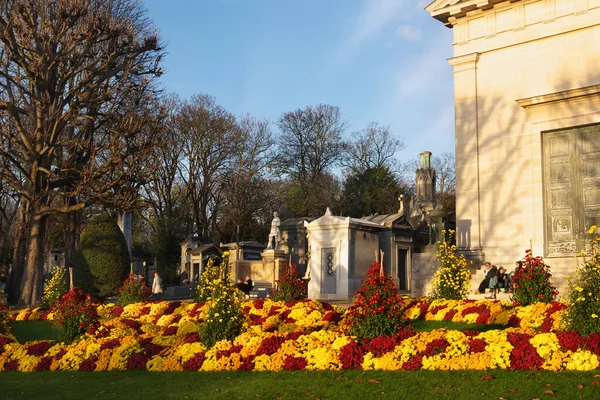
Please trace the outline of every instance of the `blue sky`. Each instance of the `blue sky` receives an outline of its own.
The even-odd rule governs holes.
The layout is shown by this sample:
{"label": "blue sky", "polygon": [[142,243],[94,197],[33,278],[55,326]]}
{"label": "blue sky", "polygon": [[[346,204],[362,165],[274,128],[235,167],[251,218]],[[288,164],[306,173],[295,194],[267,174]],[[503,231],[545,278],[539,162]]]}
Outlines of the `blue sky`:
{"label": "blue sky", "polygon": [[144,0],[143,3],[167,45],[167,55],[164,65],[166,72],[161,79],[167,90],[185,98],[195,94],[205,93],[214,96],[219,104],[236,115],[248,114],[274,122],[285,112],[321,103],[339,106],[348,127],[348,135],[365,127],[371,121],[390,126],[393,133],[404,139],[407,148],[398,154],[400,162],[416,157],[420,151],[429,150],[435,154],[454,151],[453,81],[452,70],[445,59],[452,56],[452,31],[431,17],[424,9],[429,1],[405,0]]}

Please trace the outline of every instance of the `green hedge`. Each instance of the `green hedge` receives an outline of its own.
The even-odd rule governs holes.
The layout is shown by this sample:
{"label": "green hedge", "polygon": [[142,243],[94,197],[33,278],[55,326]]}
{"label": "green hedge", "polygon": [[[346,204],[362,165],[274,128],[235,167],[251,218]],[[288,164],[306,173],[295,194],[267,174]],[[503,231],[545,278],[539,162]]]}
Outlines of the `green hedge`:
{"label": "green hedge", "polygon": [[77,252],[73,277],[74,285],[95,296],[101,298],[115,295],[130,271],[130,259],[125,239],[116,222],[109,215],[101,215],[92,219],[82,234]]}

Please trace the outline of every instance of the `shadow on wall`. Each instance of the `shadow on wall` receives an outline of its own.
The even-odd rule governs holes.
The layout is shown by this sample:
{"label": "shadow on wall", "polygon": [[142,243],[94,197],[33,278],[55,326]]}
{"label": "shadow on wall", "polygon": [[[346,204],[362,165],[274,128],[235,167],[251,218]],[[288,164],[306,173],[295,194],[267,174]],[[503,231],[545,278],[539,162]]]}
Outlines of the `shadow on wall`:
{"label": "shadow on wall", "polygon": [[[474,100],[457,101],[456,108],[456,131],[464,134],[456,136],[457,225],[457,248],[465,250],[481,247],[485,254],[487,248],[498,260],[488,260],[494,263],[520,259],[536,231],[545,232],[545,220],[538,216],[545,213],[538,208],[545,205],[539,202],[540,187],[543,171],[542,144],[542,132],[536,132],[529,128],[526,112],[514,99],[510,99],[503,93],[491,95],[485,93],[477,98],[477,116],[473,116]],[[547,93],[535,93],[541,95],[600,84],[600,72],[583,79],[557,81]],[[589,103],[571,100],[563,105],[571,116],[589,114]],[[534,250],[542,248],[542,243],[534,243]],[[538,241],[544,241],[543,235]]]}

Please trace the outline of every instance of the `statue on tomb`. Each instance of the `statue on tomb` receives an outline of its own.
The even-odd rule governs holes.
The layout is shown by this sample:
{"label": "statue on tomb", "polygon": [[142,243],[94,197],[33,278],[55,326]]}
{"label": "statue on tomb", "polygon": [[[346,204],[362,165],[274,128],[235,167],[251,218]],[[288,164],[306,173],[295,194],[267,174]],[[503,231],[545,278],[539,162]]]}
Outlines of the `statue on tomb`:
{"label": "statue on tomb", "polygon": [[306,256],[306,268],[304,276],[301,278],[304,280],[310,280],[311,278],[311,274],[310,259],[311,255],[310,254],[310,250],[308,250]]}
{"label": "statue on tomb", "polygon": [[311,279],[311,267],[310,265],[311,261],[310,240],[310,234],[307,230],[306,234],[306,238],[307,248],[306,252],[305,259],[306,268],[305,273],[302,279],[307,281]]}
{"label": "statue on tomb", "polygon": [[404,195],[402,194],[398,197],[399,203],[399,207],[398,214],[404,214],[405,210],[404,201]]}
{"label": "statue on tomb", "polygon": [[278,247],[282,239],[280,229],[280,220],[277,212],[273,212],[273,219],[271,225],[271,229],[269,234],[268,241],[267,250],[271,249],[276,250]]}

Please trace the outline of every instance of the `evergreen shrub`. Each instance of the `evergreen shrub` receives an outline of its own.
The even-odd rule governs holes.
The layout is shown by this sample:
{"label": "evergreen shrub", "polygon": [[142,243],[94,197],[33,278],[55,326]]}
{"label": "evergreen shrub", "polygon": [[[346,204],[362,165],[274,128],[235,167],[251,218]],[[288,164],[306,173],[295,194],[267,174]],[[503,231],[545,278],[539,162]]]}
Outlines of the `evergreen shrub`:
{"label": "evergreen shrub", "polygon": [[103,298],[115,295],[130,271],[130,259],[125,239],[120,229],[115,221],[107,215],[101,215],[91,220],[82,233],[76,258],[73,276],[74,285],[96,297]]}

